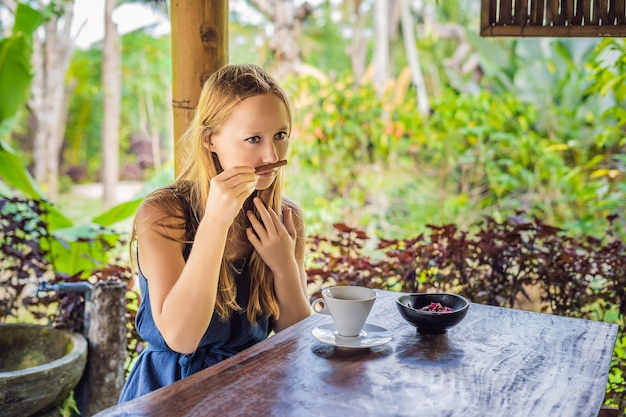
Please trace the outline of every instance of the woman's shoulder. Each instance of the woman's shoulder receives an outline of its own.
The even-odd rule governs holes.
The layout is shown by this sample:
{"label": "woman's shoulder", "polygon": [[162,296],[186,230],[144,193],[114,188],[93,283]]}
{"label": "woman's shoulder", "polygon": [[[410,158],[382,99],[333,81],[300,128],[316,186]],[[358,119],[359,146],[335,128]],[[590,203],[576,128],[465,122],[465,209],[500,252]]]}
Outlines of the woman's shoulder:
{"label": "woman's shoulder", "polygon": [[157,189],[149,194],[141,203],[138,208],[136,215],[136,221],[143,224],[178,228],[185,223],[186,215],[189,210],[188,196],[186,193],[186,189],[178,184],[174,184]]}
{"label": "woman's shoulder", "polygon": [[289,208],[291,209],[295,219],[301,221],[299,222],[304,222],[304,218],[302,210],[298,204],[298,203],[286,196],[284,194],[281,198],[283,208]]}
{"label": "woman's shoulder", "polygon": [[297,202],[296,202],[288,196],[282,195],[281,198],[282,203],[284,207],[290,208],[299,212],[301,212],[301,210]]}
{"label": "woman's shoulder", "polygon": [[179,209],[181,204],[177,195],[175,187],[173,185],[162,187],[153,191],[147,196],[144,199],[139,206],[139,211],[149,213],[167,212],[175,209]]}

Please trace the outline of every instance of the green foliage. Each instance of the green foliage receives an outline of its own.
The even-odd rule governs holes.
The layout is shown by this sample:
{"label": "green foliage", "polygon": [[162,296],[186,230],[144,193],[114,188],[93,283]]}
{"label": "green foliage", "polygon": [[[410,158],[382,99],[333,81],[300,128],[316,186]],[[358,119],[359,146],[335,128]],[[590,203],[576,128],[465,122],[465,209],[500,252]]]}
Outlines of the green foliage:
{"label": "green foliage", "polygon": [[10,131],[10,123],[28,98],[30,91],[30,85],[33,75],[33,70],[31,59],[33,48],[32,35],[43,20],[42,14],[24,3],[18,3],[12,33],[10,37],[0,39],[0,86],[2,86],[2,93],[0,97],[0,137]]}
{"label": "green foliage", "polygon": [[[315,192],[315,196],[310,195],[300,195],[306,201],[313,199],[312,204],[322,211],[329,209],[349,222],[353,217],[351,212],[361,210],[375,199],[375,194],[386,186],[394,187],[378,180],[402,159],[400,155],[410,146],[405,141],[404,127],[398,120],[404,119],[414,123],[419,116],[414,108],[405,113],[384,102],[387,98],[391,104],[394,99],[392,90],[386,98],[378,98],[372,84],[358,85],[349,77],[333,83],[309,77],[291,81],[295,83],[288,86],[298,103],[292,151],[297,159],[299,172],[289,178],[297,184],[292,188],[302,190],[300,181],[309,181],[306,189]],[[367,216],[384,217],[386,213],[373,207]],[[308,223],[317,223],[314,218]],[[318,176],[324,177],[320,182]]]}
{"label": "green foliage", "polygon": [[[109,227],[133,214],[142,198],[125,203],[95,217],[94,221],[76,225],[45,197],[15,151],[6,143],[0,139],[0,182],[3,186],[0,191],[11,202],[13,194],[26,197],[24,204],[33,204],[29,210],[38,215],[46,233],[37,233],[28,236],[38,247],[52,271],[60,277],[78,277],[86,279],[95,271],[115,262],[116,251],[111,250],[124,242],[120,233]],[[144,196],[167,178],[171,177],[171,171],[163,171],[163,175],[147,185],[140,197]],[[9,107],[16,113],[27,97],[17,96],[3,96],[6,102],[13,100]],[[4,207],[10,211],[2,214],[6,216],[20,214],[13,210],[21,205],[8,204]],[[0,85],[3,91],[9,81],[0,78],[5,83]],[[3,224],[3,233],[7,232],[9,225]],[[9,237],[2,237],[2,243],[7,244]],[[21,58],[22,51],[11,52]],[[86,89],[86,93],[93,93],[94,89]],[[38,271],[36,275],[44,274],[46,271]],[[33,207],[41,207],[35,211]]]}
{"label": "green foliage", "polygon": [[[120,149],[122,173],[126,164],[135,166],[139,164],[137,152],[132,147],[133,137],[138,134],[156,134],[164,145],[165,139],[171,136],[169,125],[171,76],[171,64],[170,43],[167,37],[157,39],[141,31],[135,31],[122,36],[122,107],[120,125]],[[101,83],[102,53],[96,46],[84,51],[79,50],[73,55],[67,77],[68,83],[74,86],[68,114],[67,129],[63,154],[65,162],[64,172],[73,171],[76,178],[81,181],[92,181],[99,178],[101,167],[101,128],[103,113],[103,90],[98,87]],[[143,173],[146,178],[154,171],[147,169]]]}
{"label": "green foliage", "polygon": [[623,148],[626,144],[626,41],[608,38],[601,42],[593,59],[589,65],[590,71],[589,77],[591,82],[587,93],[607,97],[612,97],[616,104],[605,109],[602,117],[606,119],[609,130],[601,136],[600,145],[617,150]]}
{"label": "green foliage", "polygon": [[[389,153],[389,137],[384,130],[386,123],[383,108],[376,105],[382,102],[376,98],[376,93],[372,85],[355,86],[350,80],[322,85],[311,85],[307,95],[315,100],[307,106],[311,110],[306,116],[311,130],[307,136],[307,147],[300,149],[298,154],[302,162],[313,167],[335,165],[344,171],[343,179],[335,177],[337,181],[350,180],[355,177],[354,173],[362,166],[378,163],[384,163]],[[318,80],[310,78],[313,83]],[[300,111],[306,111],[303,106]]]}
{"label": "green foliage", "polygon": [[[577,70],[569,78],[578,80],[569,93],[561,92],[549,101],[528,102],[529,95],[520,98],[513,92],[460,93],[448,87],[431,102],[432,114],[426,118],[420,116],[415,107],[414,90],[408,90],[400,78],[379,98],[370,85],[357,85],[347,76],[332,83],[310,77],[293,80],[288,86],[297,104],[297,110],[292,151],[298,163],[289,165],[288,192],[309,209],[307,221],[314,233],[325,233],[324,225],[340,222],[359,226],[374,234],[395,237],[422,231],[427,224],[453,222],[467,227],[480,215],[490,215],[501,219],[518,209],[525,209],[574,233],[603,233],[597,227],[599,220],[621,210],[625,196],[624,172],[626,167],[621,148],[603,139],[615,129],[600,116],[602,110],[594,107],[599,101],[598,97],[583,92],[587,84],[580,82],[587,74]],[[561,67],[582,60],[565,46],[553,48],[567,58]],[[564,103],[573,105],[575,110],[561,112]],[[551,122],[553,115],[559,115],[559,123]],[[566,81],[561,89],[568,90]]]}
{"label": "green foliage", "polygon": [[[120,136],[123,140],[122,153],[133,153],[130,149],[130,141],[134,133],[155,132],[162,138],[171,138],[171,133],[169,128],[171,107],[171,90],[172,67],[169,37],[155,38],[141,31],[137,31],[127,34],[122,38],[123,48],[123,92]],[[125,155],[128,160],[133,155]]]}
{"label": "green foliage", "polygon": [[62,403],[58,406],[57,405],[57,410],[62,417],[71,417],[76,415],[80,415],[80,411],[75,400],[74,395],[74,391],[72,391],[66,399],[64,399]]}
{"label": "green foliage", "polygon": [[[350,46],[350,39],[342,34],[353,30],[354,22],[346,20],[345,13],[341,13],[344,17],[341,22],[335,21],[332,16],[336,11],[330,1],[325,1],[316,7],[314,11],[303,24],[302,37],[300,42],[303,62],[313,66],[328,74],[332,74],[350,68],[349,56],[345,52]],[[351,5],[346,4],[341,7],[348,7]],[[329,49],[328,45],[335,46]]]}
{"label": "green foliage", "polygon": [[31,61],[33,37],[34,32],[43,20],[43,14],[22,3],[18,3],[13,30],[10,37],[0,39],[0,89],[3,93],[0,97],[0,181],[2,185],[0,191],[4,195],[10,194],[12,188],[17,188],[28,196],[41,198],[42,194],[38,185],[23,165],[17,154],[5,139],[13,127],[14,122],[20,110],[26,102],[29,96],[33,70]]}
{"label": "green foliage", "polygon": [[[9,144],[3,139],[4,135],[8,134],[19,111],[23,106],[28,98],[32,76],[32,65],[30,60],[32,52],[32,37],[34,32],[43,20],[43,14],[22,3],[18,3],[12,37],[0,39],[0,90],[6,93],[0,96],[0,185],[0,195],[9,196],[15,189],[27,196],[36,199],[45,199],[38,185],[24,166],[19,157]],[[68,226],[72,223],[52,206],[48,212],[55,229]]]}
{"label": "green foliage", "polygon": [[[78,277],[87,278],[95,271],[114,261],[115,252],[110,249],[123,242],[120,233],[93,222],[76,225],[45,197],[15,151],[4,141],[0,139],[0,182],[3,186],[0,191],[4,197],[3,201],[15,201],[12,196],[16,194],[26,198],[22,204],[3,204],[5,220],[18,215],[18,223],[25,215],[18,209],[24,204],[44,225],[45,234],[37,232],[28,236],[39,249],[54,272],[60,276]],[[29,46],[31,41],[27,41],[23,31],[30,30],[30,36],[43,17],[26,6],[21,5],[18,10],[14,32],[20,44]],[[3,124],[11,121],[27,99],[27,94],[1,95],[5,110],[0,121]],[[2,55],[7,63],[15,62],[19,63],[18,67],[30,68],[30,49],[18,50],[4,47]],[[108,226],[130,216],[139,203],[138,201],[124,204],[124,209],[116,208],[110,209],[117,215],[117,221],[104,214],[97,219]],[[11,237],[6,235],[16,223],[3,224],[1,244],[10,246]],[[31,80],[16,74],[17,84],[29,91]],[[5,92],[15,80],[0,76],[0,88]],[[10,64],[0,66],[0,74],[13,74],[17,70]],[[47,273],[44,271],[35,271],[38,275]],[[9,253],[8,249],[2,252]],[[9,114],[10,109],[14,114]]]}
{"label": "green foliage", "polygon": [[101,164],[101,126],[103,115],[103,92],[101,88],[101,51],[90,49],[85,51],[77,50],[71,59],[66,78],[68,83],[73,86],[73,93],[70,101],[63,153],[64,165],[63,172],[70,172],[74,169],[80,169],[81,172],[73,175],[76,180],[91,178],[97,178]]}
{"label": "green foliage", "polygon": [[42,197],[43,195],[38,185],[34,179],[24,167],[19,157],[9,144],[0,139],[0,165],[3,169],[0,173],[0,179],[10,186],[17,188],[27,195],[34,197]]}
{"label": "green foliage", "polygon": [[112,255],[110,249],[117,244],[120,239],[119,233],[94,223],[90,223],[76,226],[50,202],[42,194],[33,179],[17,157],[8,146],[0,142],[0,160],[4,159],[10,163],[0,165],[0,177],[8,185],[6,197],[16,194],[21,194],[28,198],[25,202],[29,201],[41,206],[40,217],[45,220],[47,234],[35,233],[31,237],[47,256],[47,261],[54,269],[55,273],[87,277],[95,270],[110,262]]}

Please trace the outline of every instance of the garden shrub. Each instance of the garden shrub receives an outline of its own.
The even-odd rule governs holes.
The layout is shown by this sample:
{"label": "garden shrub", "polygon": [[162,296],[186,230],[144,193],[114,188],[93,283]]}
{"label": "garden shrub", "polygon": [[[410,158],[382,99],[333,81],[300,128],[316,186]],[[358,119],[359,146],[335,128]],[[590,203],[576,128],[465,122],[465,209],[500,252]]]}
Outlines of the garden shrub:
{"label": "garden shrub", "polygon": [[[563,117],[558,124],[546,123],[545,119],[564,112],[558,101],[543,103],[547,110],[511,92],[494,93],[485,89],[477,93],[461,93],[449,87],[432,98],[430,116],[420,116],[415,106],[415,93],[411,88],[400,91],[395,83],[380,96],[370,84],[360,85],[347,77],[325,83],[311,77],[301,77],[292,88],[295,101],[293,154],[289,167],[291,175],[286,190],[306,207],[307,222],[316,232],[329,233],[330,229],[321,230],[322,226],[342,222],[359,225],[380,236],[393,232],[396,237],[408,237],[416,231],[422,232],[426,222],[454,223],[465,228],[486,214],[501,220],[519,210],[524,210],[574,233],[600,233],[596,225],[611,213],[621,210],[626,190],[624,185],[623,124],[616,129],[613,122],[585,113],[581,116]],[[590,105],[581,94],[576,111],[584,112]]]}

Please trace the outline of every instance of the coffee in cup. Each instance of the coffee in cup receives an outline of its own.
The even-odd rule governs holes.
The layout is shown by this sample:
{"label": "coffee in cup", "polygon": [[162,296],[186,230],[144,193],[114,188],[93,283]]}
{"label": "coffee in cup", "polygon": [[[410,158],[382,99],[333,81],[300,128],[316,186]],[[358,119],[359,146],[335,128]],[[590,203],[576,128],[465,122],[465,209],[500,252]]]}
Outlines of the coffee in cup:
{"label": "coffee in cup", "polygon": [[374,303],[377,297],[377,293],[370,288],[357,286],[335,286],[322,289],[322,297],[315,300],[310,304],[314,312],[322,314],[327,314],[331,316],[338,334],[345,337],[354,337],[359,336]]}

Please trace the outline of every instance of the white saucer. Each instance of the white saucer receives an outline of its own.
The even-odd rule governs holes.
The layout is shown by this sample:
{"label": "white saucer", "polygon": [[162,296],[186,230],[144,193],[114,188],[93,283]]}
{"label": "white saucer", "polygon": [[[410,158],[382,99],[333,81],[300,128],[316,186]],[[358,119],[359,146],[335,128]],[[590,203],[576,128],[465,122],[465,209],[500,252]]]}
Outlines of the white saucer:
{"label": "white saucer", "polygon": [[393,334],[385,328],[370,324],[365,324],[359,336],[351,337],[342,336],[338,334],[333,323],[328,323],[319,326],[312,330],[312,335],[320,341],[333,346],[348,348],[367,348],[382,345],[390,342],[393,338]]}

